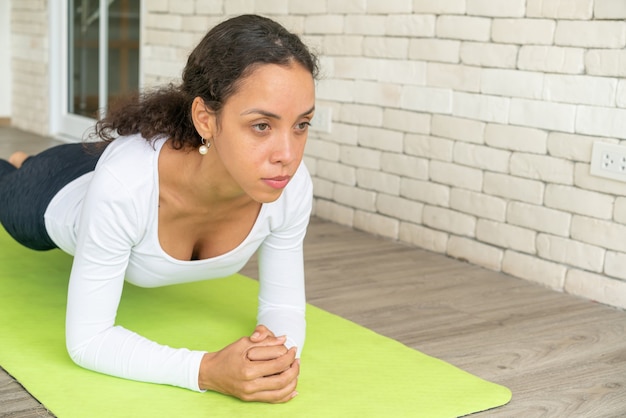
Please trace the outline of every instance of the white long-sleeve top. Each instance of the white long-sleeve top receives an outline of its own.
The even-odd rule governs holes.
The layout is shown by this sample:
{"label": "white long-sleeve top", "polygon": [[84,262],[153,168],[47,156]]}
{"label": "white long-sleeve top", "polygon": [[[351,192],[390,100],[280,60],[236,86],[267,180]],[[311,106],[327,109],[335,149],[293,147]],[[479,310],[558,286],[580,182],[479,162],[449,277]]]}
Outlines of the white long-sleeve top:
{"label": "white long-sleeve top", "polygon": [[66,341],[69,354],[76,363],[86,368],[112,375],[135,380],[179,386],[198,391],[198,377],[201,359],[205,352],[165,346],[149,340],[115,323],[124,280],[142,287],[155,287],[228,276],[240,270],[258,249],[260,291],[257,323],[265,325],[277,335],[287,335],[287,347],[295,346],[301,351],[305,335],[305,296],[302,246],[312,206],[312,182],[303,163],[279,198],[271,203],[263,204],[254,226],[242,243],[230,252],[210,259],[182,261],[169,256],[160,246],[158,238],[158,216],[159,194],[158,157],[165,140],[161,139],[151,143],[139,136],[117,138],[103,153],[94,172],[85,175],[65,186],[52,200],[45,214],[45,224],[50,237],[63,250],[74,255],[69,285],[66,322]]}

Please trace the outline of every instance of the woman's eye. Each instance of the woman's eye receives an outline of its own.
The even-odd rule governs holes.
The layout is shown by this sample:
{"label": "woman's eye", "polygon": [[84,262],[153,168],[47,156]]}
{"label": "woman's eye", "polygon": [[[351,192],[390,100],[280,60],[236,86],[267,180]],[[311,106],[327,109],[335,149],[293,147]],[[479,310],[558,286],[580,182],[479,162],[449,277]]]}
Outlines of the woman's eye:
{"label": "woman's eye", "polygon": [[256,130],[260,132],[266,131],[269,127],[269,124],[265,123],[254,124],[253,126],[255,129]]}
{"label": "woman's eye", "polygon": [[305,130],[311,125],[310,122],[302,122],[298,124],[297,127],[300,130]]}

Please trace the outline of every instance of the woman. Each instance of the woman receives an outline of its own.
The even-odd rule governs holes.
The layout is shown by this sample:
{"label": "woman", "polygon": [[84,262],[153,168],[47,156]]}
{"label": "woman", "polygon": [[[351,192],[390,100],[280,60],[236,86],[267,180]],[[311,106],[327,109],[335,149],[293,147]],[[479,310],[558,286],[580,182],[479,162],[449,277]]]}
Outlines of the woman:
{"label": "woman", "polygon": [[[58,247],[74,256],[69,285],[66,325],[67,350],[77,364],[96,371],[135,380],[175,385],[199,391],[213,390],[249,401],[284,402],[294,397],[299,369],[299,351],[304,343],[305,310],[302,244],[313,200],[310,176],[301,162],[309,126],[314,113],[316,60],[297,36],[267,18],[247,14],[226,21],[211,29],[190,55],[180,84],[151,92],[110,111],[106,118],[97,122],[95,133],[108,144],[71,144],[58,146],[28,159],[22,153],[0,163],[0,222],[17,241],[34,249],[44,250]],[[153,287],[226,276],[238,271],[257,250],[259,259],[259,324],[249,337],[243,337],[216,353],[164,347],[113,323],[125,280],[140,286]]]}

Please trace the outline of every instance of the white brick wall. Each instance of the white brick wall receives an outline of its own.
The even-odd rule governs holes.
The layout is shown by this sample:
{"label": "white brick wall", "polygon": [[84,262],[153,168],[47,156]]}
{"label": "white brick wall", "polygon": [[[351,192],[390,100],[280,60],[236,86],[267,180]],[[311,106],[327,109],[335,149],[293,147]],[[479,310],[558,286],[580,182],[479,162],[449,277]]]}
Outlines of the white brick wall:
{"label": "white brick wall", "polygon": [[[626,183],[590,176],[591,145],[598,140],[615,143],[626,140],[626,2],[619,0],[356,0],[318,2],[302,0],[182,0],[178,2],[157,0],[146,2],[143,20],[143,77],[147,85],[177,80],[190,50],[209,27],[231,15],[245,13],[267,14],[301,35],[320,53],[322,78],[318,83],[318,104],[333,108],[332,133],[312,131],[305,158],[313,174],[316,198],[314,212],[317,216],[463,260],[626,309]],[[47,0],[12,2],[13,121],[18,126],[47,133],[47,102],[41,99],[49,87],[47,64]]]}
{"label": "white brick wall", "polygon": [[47,0],[34,0],[27,2],[10,2],[11,36],[10,44],[11,62],[11,121],[12,125],[18,128],[44,135],[48,134],[49,119],[48,121],[49,109],[48,98],[50,90],[47,23]]}

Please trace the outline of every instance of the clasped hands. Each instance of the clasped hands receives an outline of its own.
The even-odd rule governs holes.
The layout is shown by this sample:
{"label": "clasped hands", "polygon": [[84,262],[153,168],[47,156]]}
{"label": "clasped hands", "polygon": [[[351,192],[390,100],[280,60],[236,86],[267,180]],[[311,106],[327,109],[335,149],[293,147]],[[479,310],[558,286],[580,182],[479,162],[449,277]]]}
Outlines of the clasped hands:
{"label": "clasped hands", "polygon": [[199,384],[200,389],[214,391],[233,396],[245,401],[256,401],[272,403],[280,403],[289,401],[298,394],[295,390],[300,368],[299,361],[296,357],[296,347],[288,349],[285,346],[286,336],[276,337],[269,329],[262,325],[258,325],[250,337],[243,337],[219,351],[205,354],[200,367]]}

